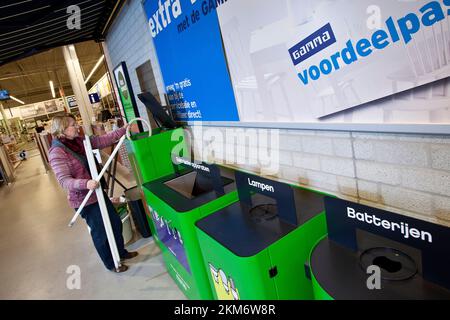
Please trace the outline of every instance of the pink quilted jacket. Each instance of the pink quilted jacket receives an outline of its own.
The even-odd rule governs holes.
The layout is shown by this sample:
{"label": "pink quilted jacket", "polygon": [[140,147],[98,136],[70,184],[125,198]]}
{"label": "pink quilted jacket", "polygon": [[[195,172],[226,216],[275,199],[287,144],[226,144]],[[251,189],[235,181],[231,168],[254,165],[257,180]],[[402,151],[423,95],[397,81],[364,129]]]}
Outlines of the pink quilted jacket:
{"label": "pink quilted jacket", "polygon": [[[89,171],[85,167],[77,158],[63,148],[61,147],[54,146],[49,149],[49,162],[54,172],[59,183],[64,189],[68,191],[68,198],[71,208],[78,208],[81,204],[89,190],[86,187],[87,183],[91,178]],[[126,130],[125,127],[101,136],[95,136],[91,137],[91,142],[93,149],[102,149],[112,145],[120,139],[124,135]],[[94,192],[86,204],[87,205],[97,202],[97,198]]]}

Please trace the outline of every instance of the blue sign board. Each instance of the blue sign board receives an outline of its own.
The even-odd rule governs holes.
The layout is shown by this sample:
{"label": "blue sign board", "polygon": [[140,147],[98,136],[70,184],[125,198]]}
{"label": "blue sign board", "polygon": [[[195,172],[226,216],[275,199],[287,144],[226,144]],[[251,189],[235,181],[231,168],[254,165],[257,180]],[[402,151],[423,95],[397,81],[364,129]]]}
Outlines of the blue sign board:
{"label": "blue sign board", "polygon": [[182,0],[166,1],[148,0],[143,3],[148,20],[148,26],[152,36],[169,100],[175,120],[184,121],[238,121],[239,119],[235,98],[225,58],[221,35],[216,8],[221,1],[200,1]]}
{"label": "blue sign board", "polygon": [[89,94],[89,99],[91,103],[92,104],[100,102],[100,99],[98,93],[93,93]]}
{"label": "blue sign board", "polygon": [[9,100],[10,98],[8,90],[0,90],[0,101],[3,100]]}

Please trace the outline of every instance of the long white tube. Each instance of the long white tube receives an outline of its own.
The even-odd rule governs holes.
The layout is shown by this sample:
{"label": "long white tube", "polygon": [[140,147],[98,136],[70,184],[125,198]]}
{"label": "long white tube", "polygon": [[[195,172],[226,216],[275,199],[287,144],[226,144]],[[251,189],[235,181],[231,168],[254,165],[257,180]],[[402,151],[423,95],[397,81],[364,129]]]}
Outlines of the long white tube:
{"label": "long white tube", "polygon": [[[101,171],[98,176],[98,180],[93,179],[98,183],[102,177],[111,163],[125,139],[125,137],[131,141],[130,130],[130,126],[128,126],[126,132],[125,136],[122,136],[111,155],[108,159],[105,165]],[[86,204],[88,200],[94,191],[95,190],[90,190],[86,196],[70,222],[68,226],[72,227],[81,212]],[[140,121],[144,123],[147,127],[149,136],[152,134],[151,127],[148,122],[144,119],[140,118],[135,118],[128,123],[130,124],[133,122]],[[85,139],[90,139],[87,135]]]}
{"label": "long white tube", "polygon": [[[98,183],[104,174],[114,158],[119,150],[124,141],[126,137],[122,136],[112,153],[105,164],[105,165],[101,171],[98,175],[98,179],[93,179]],[[70,222],[68,226],[72,227],[81,212],[86,204],[88,200],[94,191],[95,190],[89,190],[88,194],[85,197],[82,203],[78,209]],[[85,139],[89,139],[88,135]]]}
{"label": "long white tube", "polygon": [[[104,195],[103,189],[98,187],[95,190],[101,214],[109,245],[115,268],[117,269],[120,265],[120,257],[112,228],[108,210],[105,200]],[[100,179],[97,170],[95,159],[92,150],[91,142],[88,136],[84,141],[86,153],[91,175],[94,180],[99,181]],[[122,144],[124,139],[121,139]]]}

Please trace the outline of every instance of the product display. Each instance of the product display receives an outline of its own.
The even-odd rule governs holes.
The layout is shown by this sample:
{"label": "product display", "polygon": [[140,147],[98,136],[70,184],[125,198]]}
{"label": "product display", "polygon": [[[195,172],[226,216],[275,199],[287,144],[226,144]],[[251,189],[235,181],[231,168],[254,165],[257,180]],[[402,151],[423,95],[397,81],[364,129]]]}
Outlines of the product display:
{"label": "product display", "polygon": [[213,214],[198,221],[196,225],[201,248],[211,287],[216,299],[313,299],[312,286],[304,271],[310,250],[317,241],[326,234],[326,227],[323,203],[323,195],[306,189],[298,188],[282,183],[236,171],[236,181],[239,197],[239,202],[234,203]]}
{"label": "product display", "polygon": [[319,241],[311,253],[310,265],[315,297],[317,299],[381,299],[385,300],[404,299],[412,300],[441,299],[450,299],[450,275],[448,268],[450,261],[450,228],[434,224],[343,200],[326,197],[325,201],[328,236]]}
{"label": "product display", "polygon": [[197,238],[194,223],[200,219],[223,208],[233,202],[237,201],[237,194],[233,177],[233,171],[228,169],[203,163],[193,163],[187,159],[175,156],[173,160],[176,168],[182,167],[173,173],[143,185],[145,196],[156,228],[155,239],[159,242],[167,269],[169,273],[186,296],[191,299],[212,299],[212,294]]}

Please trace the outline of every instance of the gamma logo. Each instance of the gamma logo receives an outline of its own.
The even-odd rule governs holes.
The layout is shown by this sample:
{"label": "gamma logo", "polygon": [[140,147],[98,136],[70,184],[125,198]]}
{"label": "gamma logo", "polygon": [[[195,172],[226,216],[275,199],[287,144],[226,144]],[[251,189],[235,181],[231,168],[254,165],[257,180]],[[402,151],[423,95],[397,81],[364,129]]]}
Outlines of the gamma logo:
{"label": "gamma logo", "polygon": [[329,23],[324,26],[288,50],[293,62],[295,66],[326,48],[336,42],[336,39],[332,29],[330,23]]}

